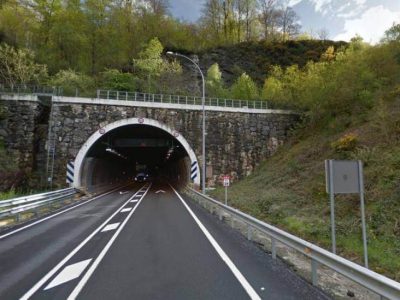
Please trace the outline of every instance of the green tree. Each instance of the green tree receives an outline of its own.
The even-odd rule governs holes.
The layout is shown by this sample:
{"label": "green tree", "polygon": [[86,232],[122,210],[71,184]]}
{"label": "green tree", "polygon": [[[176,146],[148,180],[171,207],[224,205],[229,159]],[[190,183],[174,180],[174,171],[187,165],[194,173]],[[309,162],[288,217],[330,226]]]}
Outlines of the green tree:
{"label": "green tree", "polygon": [[400,24],[393,24],[392,27],[385,31],[384,38],[381,40],[384,42],[400,42]]}
{"label": "green tree", "polygon": [[34,53],[30,50],[26,49],[16,49],[6,44],[0,44],[0,81],[4,82],[10,85],[21,84],[38,83],[42,82],[46,79],[47,75],[47,69],[45,65],[37,64],[35,61],[35,57]]}
{"label": "green tree", "polygon": [[147,78],[147,92],[155,92],[157,83],[151,81],[154,79],[158,79],[164,73],[168,73],[172,75],[181,73],[182,69],[179,63],[175,60],[171,62],[168,61],[163,58],[162,55],[164,48],[158,38],[152,38],[149,42],[145,47],[139,54],[139,58],[134,60],[135,67],[139,70],[141,76]]}
{"label": "green tree", "polygon": [[224,88],[224,86],[222,78],[222,72],[221,72],[218,64],[214,63],[207,71],[206,82],[206,86],[207,86],[206,90],[209,96],[216,97],[226,97],[227,92]]}
{"label": "green tree", "polygon": [[254,81],[252,80],[250,76],[245,73],[243,73],[236,81],[232,86],[231,89],[231,93],[232,97],[236,99],[251,100],[257,99],[259,97],[259,93],[258,88]]}
{"label": "green tree", "polygon": [[49,82],[53,86],[61,87],[64,95],[69,96],[73,96],[77,94],[84,96],[93,96],[95,87],[95,83],[93,79],[88,76],[74,71],[69,69],[70,70],[63,70],[57,73]]}
{"label": "green tree", "polygon": [[109,69],[101,73],[101,87],[105,89],[123,91],[130,91],[132,92],[136,90],[136,78],[132,75],[134,74],[127,73],[123,73],[118,70],[114,69]]}

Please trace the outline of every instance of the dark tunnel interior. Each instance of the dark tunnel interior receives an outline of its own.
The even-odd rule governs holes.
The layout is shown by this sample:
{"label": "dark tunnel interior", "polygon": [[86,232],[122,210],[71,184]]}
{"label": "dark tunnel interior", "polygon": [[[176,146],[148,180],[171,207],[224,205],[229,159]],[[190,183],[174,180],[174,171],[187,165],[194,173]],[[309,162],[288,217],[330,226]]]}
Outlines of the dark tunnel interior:
{"label": "dark tunnel interior", "polygon": [[[173,136],[167,132],[154,126],[138,124],[139,125],[128,125],[120,127],[106,133],[94,143],[89,150],[84,160],[81,176],[82,184],[89,190],[98,186],[114,184],[120,182],[161,180],[173,184],[178,187],[187,184],[189,180],[190,164],[190,160],[188,154],[180,142]],[[144,174],[145,178],[141,178]]]}

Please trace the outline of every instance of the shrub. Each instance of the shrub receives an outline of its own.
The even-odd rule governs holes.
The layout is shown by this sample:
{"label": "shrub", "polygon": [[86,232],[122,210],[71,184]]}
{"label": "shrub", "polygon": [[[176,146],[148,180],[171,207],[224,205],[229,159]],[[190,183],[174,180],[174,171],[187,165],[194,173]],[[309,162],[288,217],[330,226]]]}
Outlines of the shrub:
{"label": "shrub", "polygon": [[351,151],[355,150],[356,147],[358,142],[357,135],[352,133],[349,133],[340,138],[336,141],[334,141],[331,145],[334,150],[339,153],[344,152]]}
{"label": "shrub", "polygon": [[123,73],[118,70],[114,69],[108,69],[101,73],[100,76],[101,87],[108,90],[129,91],[127,92],[135,91],[137,87],[137,78],[130,73]]}
{"label": "shrub", "polygon": [[62,70],[57,73],[49,82],[53,86],[61,87],[63,90],[63,94],[67,96],[74,96],[77,94],[85,96],[89,96],[94,94],[95,85],[94,80],[90,77],[86,75],[78,73],[70,69],[68,70]]}

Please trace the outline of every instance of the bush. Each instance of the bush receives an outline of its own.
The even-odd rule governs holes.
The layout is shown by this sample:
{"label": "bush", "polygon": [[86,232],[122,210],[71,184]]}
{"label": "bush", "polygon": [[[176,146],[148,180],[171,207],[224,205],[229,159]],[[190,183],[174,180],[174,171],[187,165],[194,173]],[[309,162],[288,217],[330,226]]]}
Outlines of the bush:
{"label": "bush", "polygon": [[243,73],[236,81],[231,88],[231,94],[232,98],[237,99],[250,100],[254,100],[258,98],[259,97],[259,93],[258,88],[255,83],[251,78],[250,76],[245,73]]}
{"label": "bush", "polygon": [[358,135],[351,133],[345,135],[336,141],[331,144],[332,148],[337,152],[340,153],[344,152],[356,150],[355,149],[358,143],[357,136]]}
{"label": "bush", "polygon": [[63,92],[63,95],[68,96],[73,96],[77,95],[86,96],[93,96],[95,92],[95,84],[93,79],[87,75],[81,74],[69,69],[70,70],[62,70],[57,73],[49,82],[52,86],[56,86],[62,88]]}
{"label": "bush", "polygon": [[109,90],[126,91],[131,92],[136,91],[137,87],[137,78],[130,73],[123,73],[118,70],[114,69],[108,69],[100,74],[100,80],[101,88]]}

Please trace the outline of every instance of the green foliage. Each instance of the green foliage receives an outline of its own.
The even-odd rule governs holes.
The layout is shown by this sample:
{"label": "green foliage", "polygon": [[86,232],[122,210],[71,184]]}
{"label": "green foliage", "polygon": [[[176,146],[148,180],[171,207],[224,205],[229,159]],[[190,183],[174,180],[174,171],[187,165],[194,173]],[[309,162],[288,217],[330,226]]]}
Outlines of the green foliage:
{"label": "green foliage", "polygon": [[227,91],[224,87],[224,86],[222,78],[222,73],[219,68],[219,64],[215,63],[207,70],[206,83],[206,90],[208,95],[212,97],[222,98],[227,96]]}
{"label": "green foliage", "polygon": [[310,62],[302,69],[297,66],[291,66],[285,70],[280,67],[274,67],[265,82],[263,92],[263,97],[271,100],[277,104],[307,111],[314,123],[322,119],[328,120],[340,115],[344,116],[356,113],[362,113],[371,108],[374,96],[383,88],[397,79],[400,74],[400,66],[397,60],[394,45],[382,45],[374,47],[367,46],[361,39],[357,38],[347,48],[334,52],[331,47],[324,53],[322,62]]}
{"label": "green foliage", "polygon": [[40,83],[45,79],[47,75],[47,71],[46,66],[35,63],[35,58],[34,54],[31,50],[25,49],[16,49],[6,44],[0,44],[0,81],[4,82],[10,85],[19,84]]}
{"label": "green foliage", "polygon": [[137,80],[132,74],[128,73],[123,73],[118,70],[114,69],[108,69],[100,74],[100,82],[101,88],[109,90],[128,91],[132,92],[137,90]]}
{"label": "green foliage", "polygon": [[180,64],[175,60],[170,62],[162,57],[162,55],[164,48],[158,38],[152,38],[149,42],[139,54],[139,58],[133,60],[135,67],[139,70],[139,75],[144,83],[147,79],[147,89],[144,91],[151,92],[157,92],[158,86],[163,84],[159,80],[163,74],[164,81],[169,78],[165,78],[169,76],[174,76],[178,75],[182,73],[182,68]]}
{"label": "green foliage", "polygon": [[72,70],[62,70],[53,77],[49,83],[54,86],[61,87],[63,90],[63,94],[66,95],[73,96],[77,94],[84,96],[92,96],[95,90],[95,85],[94,80],[90,77],[86,75],[78,73]]}
{"label": "green foliage", "polygon": [[252,80],[250,76],[245,73],[243,73],[237,80],[233,85],[231,88],[231,94],[232,98],[237,99],[239,99],[254,100],[259,98],[259,93],[258,88],[254,81]]}
{"label": "green foliage", "polygon": [[384,42],[400,42],[400,24],[393,24],[393,26],[386,31],[385,32],[384,38],[381,40]]}

